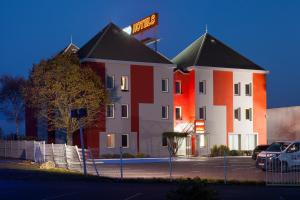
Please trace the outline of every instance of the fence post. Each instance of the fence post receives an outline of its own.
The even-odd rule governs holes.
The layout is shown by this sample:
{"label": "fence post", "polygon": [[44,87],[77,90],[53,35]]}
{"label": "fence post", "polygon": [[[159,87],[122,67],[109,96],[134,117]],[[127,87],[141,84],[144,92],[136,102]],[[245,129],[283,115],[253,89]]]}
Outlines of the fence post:
{"label": "fence post", "polygon": [[172,153],[173,152],[169,151],[169,176],[171,182],[172,180]]}
{"label": "fence post", "polygon": [[43,141],[43,162],[46,162],[46,156],[45,145],[45,141]]}
{"label": "fence post", "polygon": [[120,170],[121,180],[123,180],[123,149],[124,148],[120,147]]}
{"label": "fence post", "polygon": [[91,150],[92,149],[88,147],[90,158],[92,159],[93,165],[95,169],[97,176],[99,176],[99,171],[98,173],[97,167],[94,160]]}
{"label": "fence post", "polygon": [[225,150],[224,153],[224,184],[227,184],[227,155]]}
{"label": "fence post", "polygon": [[79,160],[80,166],[82,168],[81,160],[79,152],[77,145],[75,145],[76,152]]}
{"label": "fence post", "polygon": [[12,157],[12,140],[10,140],[10,153],[9,157]]}
{"label": "fence post", "polygon": [[5,139],[4,141],[4,157],[6,160],[6,152],[7,144],[6,146],[7,141]]}
{"label": "fence post", "polygon": [[65,142],[64,146],[65,150],[65,158],[67,169],[69,169],[69,167],[67,155],[67,146]]}
{"label": "fence post", "polygon": [[25,158],[25,160],[28,160],[27,151],[27,139],[26,141],[25,139],[24,144]]}
{"label": "fence post", "polygon": [[54,146],[52,142],[51,146],[52,150],[53,161],[56,166],[54,151]]}

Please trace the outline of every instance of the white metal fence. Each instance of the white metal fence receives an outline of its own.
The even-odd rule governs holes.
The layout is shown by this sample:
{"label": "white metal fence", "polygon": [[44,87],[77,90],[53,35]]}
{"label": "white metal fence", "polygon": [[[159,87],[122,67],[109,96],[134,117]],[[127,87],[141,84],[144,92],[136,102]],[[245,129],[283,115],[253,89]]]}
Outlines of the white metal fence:
{"label": "white metal fence", "polygon": [[266,172],[266,184],[269,185],[277,185],[296,186],[300,186],[300,154],[298,153],[299,155],[291,153],[281,153],[279,154],[267,154],[266,157],[265,162],[264,169]]}
{"label": "white metal fence", "polygon": [[37,162],[42,162],[45,160],[44,156],[45,146],[45,142],[43,141],[28,141],[22,140],[24,141],[10,140],[0,140],[0,157],[9,158],[13,158],[31,160]]}
{"label": "white metal fence", "polygon": [[[54,162],[56,167],[64,168],[78,171],[82,171],[82,154],[81,150],[76,146],[72,146],[64,144],[45,144],[45,141],[33,141],[19,140],[21,141],[13,140],[0,140],[0,157],[7,158],[14,158],[19,159],[30,160],[39,163],[50,161]],[[87,169],[89,173],[98,174],[98,172],[96,168],[90,151],[86,150],[87,165]]]}

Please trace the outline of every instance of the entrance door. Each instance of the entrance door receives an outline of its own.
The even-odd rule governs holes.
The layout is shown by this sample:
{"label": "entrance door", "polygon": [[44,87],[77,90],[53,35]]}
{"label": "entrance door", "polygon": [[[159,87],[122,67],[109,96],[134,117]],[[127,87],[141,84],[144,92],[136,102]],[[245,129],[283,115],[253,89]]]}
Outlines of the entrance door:
{"label": "entrance door", "polygon": [[191,137],[191,145],[192,155],[195,155],[196,153],[196,137],[197,136],[193,135]]}

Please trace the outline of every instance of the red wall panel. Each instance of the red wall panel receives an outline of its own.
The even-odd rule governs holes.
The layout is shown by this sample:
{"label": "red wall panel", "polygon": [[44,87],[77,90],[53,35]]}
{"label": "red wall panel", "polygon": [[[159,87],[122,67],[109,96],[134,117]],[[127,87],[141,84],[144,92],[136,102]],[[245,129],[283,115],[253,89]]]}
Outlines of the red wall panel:
{"label": "red wall panel", "polygon": [[[100,141],[100,132],[105,132],[106,130],[106,118],[105,111],[106,109],[104,104],[100,109],[102,110],[98,113],[97,119],[93,126],[87,127],[84,131],[84,137],[85,147],[94,149],[94,154],[98,156]],[[84,62],[83,64],[82,62],[82,67],[89,67],[98,75],[102,82],[105,87],[105,65],[104,63],[94,62]],[[74,145],[76,145],[80,146],[79,130],[74,134],[73,141]]]}
{"label": "red wall panel", "polygon": [[258,132],[258,140],[259,144],[265,144],[267,143],[266,122],[267,99],[266,94],[266,75],[264,74],[254,73],[253,76],[253,124],[254,132]]}
{"label": "red wall panel", "polygon": [[[174,84],[173,82],[174,88],[174,125],[175,127],[178,123],[185,122],[189,122],[194,123],[195,117],[195,71],[193,70],[187,73],[184,73],[178,70],[174,72]],[[176,106],[180,106],[181,108],[182,120],[176,120],[176,115],[175,110]],[[180,80],[181,84],[181,94],[176,94],[175,89],[175,82]]]}
{"label": "red wall panel", "polygon": [[131,65],[131,78],[130,82],[131,86],[131,131],[137,133],[137,152],[139,153],[140,149],[139,140],[139,103],[154,103],[154,74],[153,67],[149,66]]}
{"label": "red wall panel", "polygon": [[213,97],[214,105],[221,105],[226,106],[226,134],[226,142],[228,146],[228,134],[229,132],[233,132],[233,74],[232,72],[224,71],[220,71],[214,70],[213,73]]}

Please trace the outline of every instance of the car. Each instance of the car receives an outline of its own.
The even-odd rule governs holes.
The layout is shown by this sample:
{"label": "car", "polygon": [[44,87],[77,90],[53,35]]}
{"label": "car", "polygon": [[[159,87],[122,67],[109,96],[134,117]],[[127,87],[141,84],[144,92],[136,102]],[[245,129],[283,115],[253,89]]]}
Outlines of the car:
{"label": "car", "polygon": [[265,144],[264,145],[260,145],[256,146],[254,150],[253,149],[252,158],[254,160],[256,160],[257,156],[260,152],[264,151],[271,145]]}
{"label": "car", "polygon": [[273,171],[287,172],[288,171],[295,169],[295,170],[299,170],[300,168],[300,141],[295,141],[293,142],[279,154],[275,156],[269,158],[267,168]]}
{"label": "car", "polygon": [[261,152],[257,155],[256,164],[257,167],[262,169],[265,170],[265,166],[266,158],[270,158],[275,156],[279,156],[280,153],[288,147],[291,143],[291,141],[275,141],[277,142],[273,142],[266,150]]}

